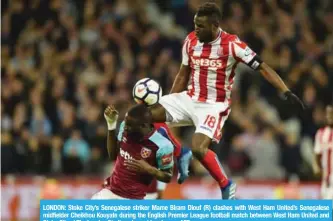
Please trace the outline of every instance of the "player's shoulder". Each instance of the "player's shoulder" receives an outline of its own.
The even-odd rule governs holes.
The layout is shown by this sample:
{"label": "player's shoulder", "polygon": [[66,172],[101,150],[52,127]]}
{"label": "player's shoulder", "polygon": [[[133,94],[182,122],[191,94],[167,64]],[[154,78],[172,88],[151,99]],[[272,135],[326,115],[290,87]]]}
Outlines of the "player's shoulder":
{"label": "player's shoulder", "polygon": [[158,129],[167,127],[167,124],[165,123],[154,123],[154,128],[158,130]]}
{"label": "player's shoulder", "polygon": [[225,31],[222,31],[222,39],[225,41],[232,42],[236,41],[240,41],[239,37],[235,34],[232,34]]}
{"label": "player's shoulder", "polygon": [[321,127],[317,130],[316,135],[317,136],[323,133],[327,128],[327,126],[322,126],[324,127]]}
{"label": "player's shoulder", "polygon": [[324,127],[320,127],[317,131],[318,132],[316,133],[321,132],[325,131],[328,127],[326,126],[322,126]]}
{"label": "player's shoulder", "polygon": [[172,148],[173,150],[173,145],[170,140],[165,137],[160,133],[156,130],[149,138],[150,141],[155,144],[158,148],[159,149],[165,149],[165,148],[167,149]]}

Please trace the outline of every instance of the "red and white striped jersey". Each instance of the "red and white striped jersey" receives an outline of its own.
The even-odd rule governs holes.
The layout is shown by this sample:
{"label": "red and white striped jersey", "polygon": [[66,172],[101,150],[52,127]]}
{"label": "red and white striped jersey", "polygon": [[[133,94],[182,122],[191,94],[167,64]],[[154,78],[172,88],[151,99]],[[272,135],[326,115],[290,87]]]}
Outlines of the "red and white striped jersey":
{"label": "red and white striped jersey", "polygon": [[332,155],[333,149],[333,128],[328,126],[325,127],[320,129],[319,129],[316,134],[315,139],[315,143],[314,152],[321,155],[321,163],[323,174],[322,180],[325,187],[333,187],[333,174],[332,176],[333,168],[333,153]]}
{"label": "red and white striped jersey", "polygon": [[257,69],[260,65],[260,61],[256,61],[256,53],[249,48],[246,43],[242,42],[236,35],[232,35],[219,29],[218,37],[213,41],[209,43],[203,43],[199,41],[194,32],[191,32],[185,39],[182,50],[182,64],[190,67],[191,71],[190,84],[189,82],[187,93],[193,100],[210,103],[219,102],[229,102],[234,80],[236,66],[239,62],[243,62],[253,69]]}

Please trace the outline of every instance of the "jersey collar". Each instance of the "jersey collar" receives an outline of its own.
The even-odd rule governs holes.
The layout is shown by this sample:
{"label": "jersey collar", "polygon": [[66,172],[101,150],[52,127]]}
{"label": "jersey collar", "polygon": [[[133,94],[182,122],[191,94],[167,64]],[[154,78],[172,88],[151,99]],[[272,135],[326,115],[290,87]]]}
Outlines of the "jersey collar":
{"label": "jersey collar", "polygon": [[153,127],[152,131],[145,135],[142,140],[145,140],[150,138],[156,131],[155,127],[154,129]]}
{"label": "jersey collar", "polygon": [[222,33],[222,29],[220,28],[217,30],[219,31],[217,36],[216,39],[206,44],[213,44],[214,43],[221,37]]}

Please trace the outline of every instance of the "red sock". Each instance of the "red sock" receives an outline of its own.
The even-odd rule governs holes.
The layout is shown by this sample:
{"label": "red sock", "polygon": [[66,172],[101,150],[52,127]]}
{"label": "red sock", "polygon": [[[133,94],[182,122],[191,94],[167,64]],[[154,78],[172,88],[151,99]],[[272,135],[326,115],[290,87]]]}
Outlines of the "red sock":
{"label": "red sock", "polygon": [[229,182],[227,177],[218,159],[216,154],[211,150],[208,150],[208,151],[204,157],[201,161],[202,165],[208,170],[211,175],[218,183],[221,188],[225,187],[227,186]]}

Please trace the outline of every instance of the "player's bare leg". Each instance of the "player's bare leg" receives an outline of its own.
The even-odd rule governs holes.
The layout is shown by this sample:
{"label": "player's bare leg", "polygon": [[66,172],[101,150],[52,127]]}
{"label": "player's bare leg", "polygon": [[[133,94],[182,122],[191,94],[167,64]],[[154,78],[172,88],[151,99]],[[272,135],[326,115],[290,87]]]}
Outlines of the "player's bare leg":
{"label": "player's bare leg", "polygon": [[159,123],[163,123],[167,121],[166,116],[166,112],[165,108],[160,104],[158,103],[150,107],[151,112],[153,117],[153,122]]}
{"label": "player's bare leg", "polygon": [[218,183],[221,188],[222,194],[222,199],[235,199],[236,184],[232,183],[227,177],[216,155],[212,150],[208,149],[211,144],[211,138],[203,134],[199,133],[195,133],[192,138],[192,150],[193,154],[209,172],[211,175]]}
{"label": "player's bare leg", "polygon": [[[182,183],[188,178],[189,174],[189,168],[192,157],[192,151],[187,148],[182,147],[180,151],[180,155],[177,157],[178,173],[179,171],[178,182],[180,184]],[[164,122],[171,121],[171,119],[168,119],[168,117],[167,113],[165,109],[161,104],[157,103],[151,107],[150,108],[153,117],[153,121],[159,123]]]}

